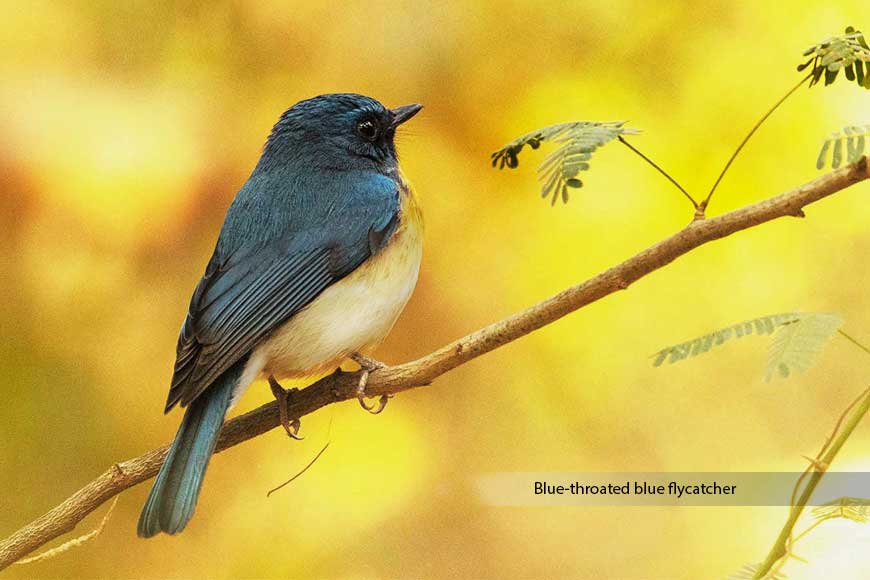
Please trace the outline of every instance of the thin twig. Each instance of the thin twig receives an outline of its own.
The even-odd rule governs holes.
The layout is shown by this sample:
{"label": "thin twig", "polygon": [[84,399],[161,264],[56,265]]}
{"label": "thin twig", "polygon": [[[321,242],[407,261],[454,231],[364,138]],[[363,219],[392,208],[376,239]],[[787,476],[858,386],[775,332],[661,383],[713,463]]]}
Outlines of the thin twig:
{"label": "thin twig", "polygon": [[870,348],[869,348],[845,332],[841,329],[838,329],[838,333],[868,354],[870,354]]}
{"label": "thin twig", "polygon": [[[792,511],[797,509],[798,503],[796,502],[797,496],[801,488],[801,484],[813,469],[821,465],[823,467],[822,471],[826,470],[828,466],[823,463],[822,457],[828,449],[836,436],[843,422],[854,407],[865,397],[870,396],[870,387],[868,387],[849,404],[841,413],[833,429],[826,439],[825,442],[814,458],[804,457],[808,460],[808,464],[799,477],[796,482],[791,494],[789,506]],[[771,571],[771,577],[775,577],[777,572],[784,566],[788,559],[796,557],[791,552],[791,547],[795,543],[816,526],[814,525],[803,532],[796,538],[792,539],[793,527],[786,544],[786,557],[781,558],[773,567]]]}
{"label": "thin twig", "polygon": [[774,565],[768,574],[768,578],[781,578],[785,576],[780,576],[781,570],[789,559],[794,559],[804,563],[808,562],[807,561],[793,553],[793,546],[817,527],[826,521],[832,518],[826,517],[818,519],[797,536],[792,539],[790,538],[787,545],[787,550],[788,558],[782,558]]}
{"label": "thin twig", "polygon": [[820,462],[822,457],[836,436],[843,422],[855,405],[857,405],[864,396],[870,395],[870,387],[867,388],[849,404],[841,413],[832,431],[828,436],[824,444],[814,458],[810,459],[807,466],[799,477],[794,487],[790,500],[790,505],[794,506],[802,482],[812,469],[816,465]]}
{"label": "thin twig", "polygon": [[[549,324],[568,314],[618,291],[626,289],[633,283],[704,244],[782,217],[798,215],[802,208],[859,182],[870,179],[870,159],[865,158],[820,177],[791,191],[710,219],[692,222],[680,231],[619,264],[580,284],[567,289],[524,310],[472,333],[412,362],[373,371],[370,375],[366,393],[372,397],[396,393],[429,384],[436,378],[451,370]],[[53,539],[72,530],[86,515],[117,494],[154,476],[165,458],[168,448],[168,444],[135,458],[115,465],[60,504],[0,542],[0,570]],[[288,398],[288,415],[299,418],[338,401],[356,399],[359,373],[342,373],[325,377]],[[273,401],[225,423],[216,450],[223,450],[260,435],[278,426],[280,419],[277,402]]]}
{"label": "thin twig", "polygon": [[799,534],[790,542],[792,546],[807,535],[814,529],[826,521],[834,518],[827,516],[818,519],[812,524]]}
{"label": "thin twig", "polygon": [[870,408],[870,387],[863,393],[863,401],[848,420],[840,433],[830,445],[828,450],[815,465],[816,469],[812,473],[797,502],[790,511],[789,516],[780,533],[766,558],[758,568],[754,577],[757,580],[764,578],[778,562],[777,568],[781,568],[783,558],[789,554],[793,529],[816,488],[835,457]]}
{"label": "thin twig", "polygon": [[812,77],[812,72],[799,82],[774,104],[752,128],[733,153],[716,180],[707,196],[700,205],[701,212],[706,211],[712,196],[726,173],[740,152],[754,134],[767,119],[795,92],[806,82]]}
{"label": "thin twig", "polygon": [[[825,443],[815,457],[815,461],[819,461],[833,440],[845,418],[854,406],[870,391],[870,386],[863,392],[854,399],[840,415],[836,424],[832,432],[827,438]],[[812,467],[812,463],[810,463],[798,479],[793,490],[790,502],[791,507],[795,505],[795,500],[802,482]],[[842,329],[838,329],[838,333],[869,354],[870,354],[870,349],[857,340],[846,333]]]}
{"label": "thin twig", "polygon": [[330,442],[327,442],[307,465],[301,470],[288,480],[267,492],[266,497],[268,498],[273,493],[281,489],[295,480],[307,471],[317,461],[330,445]]}
{"label": "thin twig", "polygon": [[17,565],[23,565],[46,560],[53,558],[71,549],[79,546],[95,538],[101,534],[110,518],[117,504],[119,498],[116,496],[110,506],[103,518],[95,529],[83,535],[68,541],[54,548],[34,556],[14,562]]}
{"label": "thin twig", "polygon": [[669,174],[662,168],[621,136],[618,136],[618,140],[653,167],[681,191],[684,196],[692,203],[694,209],[698,209],[699,205],[693,197]]}

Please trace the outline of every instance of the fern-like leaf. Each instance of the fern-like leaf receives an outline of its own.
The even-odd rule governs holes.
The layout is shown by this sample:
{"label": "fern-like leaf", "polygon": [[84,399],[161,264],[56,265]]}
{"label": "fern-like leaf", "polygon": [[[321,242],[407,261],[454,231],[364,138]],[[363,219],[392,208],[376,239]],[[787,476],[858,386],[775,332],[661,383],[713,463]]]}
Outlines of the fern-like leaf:
{"label": "fern-like leaf", "polygon": [[737,339],[754,334],[759,335],[766,335],[773,334],[781,325],[799,320],[802,314],[794,312],[766,316],[739,323],[673,346],[666,347],[653,355],[654,360],[653,365],[660,366],[667,360],[672,364],[682,360],[708,352],[714,347],[719,346],[732,339]]}
{"label": "fern-like leaf", "polygon": [[819,355],[843,323],[842,317],[834,313],[800,314],[797,320],[782,324],[777,331],[769,348],[765,380],[769,381],[776,375],[786,379],[794,372],[804,372],[813,366]]}
{"label": "fern-like leaf", "polygon": [[810,56],[809,60],[797,67],[798,72],[811,66],[811,78],[810,87],[816,84],[824,77],[824,85],[830,85],[835,81],[840,71],[844,71],[847,80],[856,82],[860,86],[870,89],[870,65],[864,63],[870,63],[870,49],[862,33],[850,26],[846,28],[844,34],[832,37],[811,47],[804,52],[804,56]]}
{"label": "fern-like leaf", "polygon": [[856,162],[863,156],[867,139],[870,135],[870,124],[863,126],[852,126],[846,127],[840,132],[833,133],[824,143],[818,157],[816,167],[823,170],[827,162],[828,152],[831,151],[831,166],[834,170],[839,167],[843,161],[845,152],[845,160],[847,164]]}
{"label": "fern-like leaf", "polygon": [[547,156],[538,170],[543,185],[541,194],[543,198],[552,197],[552,205],[560,197],[566,204],[568,200],[568,188],[581,188],[583,183],[578,176],[579,172],[589,170],[589,162],[596,149],[623,135],[639,134],[638,130],[624,127],[625,121],[600,122],[578,121],[549,126],[529,133],[516,139],[491,155],[492,166],[501,169],[505,167],[514,168],[518,167],[518,156],[526,145],[537,150],[544,141],[556,143],[559,147]]}
{"label": "fern-like leaf", "polygon": [[840,315],[832,313],[808,313],[790,312],[761,317],[734,325],[676,345],[666,347],[653,355],[653,365],[659,367],[667,360],[672,364],[708,352],[730,340],[752,335],[775,335],[768,351],[765,380],[769,381],[776,375],[786,378],[795,372],[803,372],[812,367],[818,356],[843,323]]}
{"label": "fern-like leaf", "polygon": [[870,522],[870,499],[850,497],[842,497],[816,507],[812,509],[813,516],[817,519],[824,519],[845,518],[862,524]]}

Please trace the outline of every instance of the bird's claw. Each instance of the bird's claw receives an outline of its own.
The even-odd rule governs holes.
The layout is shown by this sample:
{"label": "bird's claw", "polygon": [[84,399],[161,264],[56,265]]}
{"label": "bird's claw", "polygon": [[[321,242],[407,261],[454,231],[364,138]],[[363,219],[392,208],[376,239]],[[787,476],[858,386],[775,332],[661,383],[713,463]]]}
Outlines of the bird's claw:
{"label": "bird's claw", "polygon": [[359,404],[363,409],[372,414],[378,414],[383,411],[392,395],[390,394],[385,394],[381,395],[376,405],[369,405],[366,401],[366,388],[369,375],[371,371],[367,369],[363,369],[357,388],[356,393]]}
{"label": "bird's claw", "polygon": [[384,410],[389,400],[394,395],[388,394],[384,394],[380,396],[377,404],[369,405],[366,401],[366,388],[369,376],[371,372],[385,367],[386,365],[378,361],[365,356],[359,353],[353,353],[350,358],[360,365],[361,369],[361,373],[359,382],[357,386],[356,393],[359,404],[364,410],[372,414],[379,414]]}
{"label": "bird's claw", "polygon": [[298,434],[301,427],[301,423],[298,418],[292,420],[287,424],[282,424],[286,431],[289,437],[295,440],[303,440],[305,437]]}
{"label": "bird's claw", "polygon": [[273,376],[269,375],[268,381],[272,392],[278,404],[280,420],[280,423],[290,437],[296,440],[301,440],[305,438],[298,434],[301,426],[301,421],[297,418],[290,420],[288,412],[288,399],[291,393],[299,390],[295,388],[291,389],[284,389]]}

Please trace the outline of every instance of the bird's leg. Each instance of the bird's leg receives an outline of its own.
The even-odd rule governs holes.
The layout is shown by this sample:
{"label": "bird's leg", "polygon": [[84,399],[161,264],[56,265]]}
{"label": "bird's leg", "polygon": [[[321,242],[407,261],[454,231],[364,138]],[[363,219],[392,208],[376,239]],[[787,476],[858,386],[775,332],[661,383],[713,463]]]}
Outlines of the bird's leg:
{"label": "bird's leg", "polygon": [[381,395],[377,405],[370,405],[365,401],[366,395],[366,388],[370,372],[386,367],[385,364],[356,352],[349,357],[361,366],[361,375],[356,392],[358,400],[363,409],[373,414],[378,414],[383,411],[385,407],[392,395],[388,394]]}
{"label": "bird's leg", "polygon": [[271,374],[268,380],[273,395],[278,403],[280,422],[290,437],[297,440],[301,440],[305,438],[298,435],[301,424],[297,417],[290,422],[288,414],[288,398],[291,393],[298,391],[296,388],[290,389],[284,389]]}

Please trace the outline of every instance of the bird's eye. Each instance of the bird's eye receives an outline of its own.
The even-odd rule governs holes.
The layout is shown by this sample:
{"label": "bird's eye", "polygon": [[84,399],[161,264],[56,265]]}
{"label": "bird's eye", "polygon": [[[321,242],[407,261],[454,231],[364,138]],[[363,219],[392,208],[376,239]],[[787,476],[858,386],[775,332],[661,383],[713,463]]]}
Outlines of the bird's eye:
{"label": "bird's eye", "polygon": [[357,125],[357,133],[363,138],[369,141],[375,141],[378,137],[378,128],[372,120],[367,119],[359,122]]}

